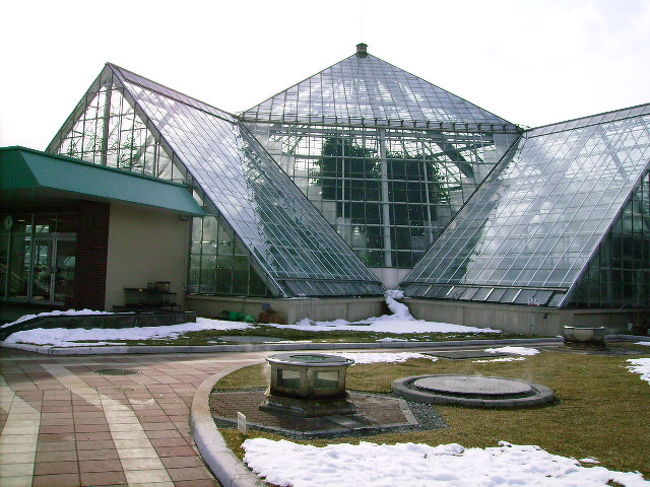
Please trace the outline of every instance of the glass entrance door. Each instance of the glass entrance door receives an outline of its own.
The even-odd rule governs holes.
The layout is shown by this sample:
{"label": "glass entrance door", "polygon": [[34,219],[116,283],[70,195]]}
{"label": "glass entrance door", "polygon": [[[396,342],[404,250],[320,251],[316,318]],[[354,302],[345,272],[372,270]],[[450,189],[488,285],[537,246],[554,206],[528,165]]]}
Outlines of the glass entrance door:
{"label": "glass entrance door", "polygon": [[74,233],[64,233],[55,232],[51,233],[35,233],[32,257],[30,302],[36,304],[40,303],[58,305],[62,305],[73,296],[76,239]]}
{"label": "glass entrance door", "polygon": [[73,297],[76,257],[76,225],[77,215],[73,211],[60,213],[0,214],[0,299],[15,302],[50,305],[68,305]]}
{"label": "glass entrance door", "polygon": [[33,244],[32,261],[30,276],[31,291],[30,296],[30,301],[36,304],[41,303],[51,304],[52,300],[52,285],[53,275],[52,270],[55,252],[55,239],[53,234],[47,233],[35,235]]}

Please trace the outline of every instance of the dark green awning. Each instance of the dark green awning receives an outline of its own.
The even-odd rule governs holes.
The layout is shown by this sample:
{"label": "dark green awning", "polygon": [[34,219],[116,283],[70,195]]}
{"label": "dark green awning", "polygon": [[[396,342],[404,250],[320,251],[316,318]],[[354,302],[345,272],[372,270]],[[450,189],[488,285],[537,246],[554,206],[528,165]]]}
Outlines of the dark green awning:
{"label": "dark green awning", "polygon": [[12,194],[19,194],[35,190],[44,190],[94,199],[118,201],[165,209],[185,214],[200,216],[205,214],[186,186],[176,183],[168,182],[113,168],[92,164],[69,158],[50,154],[21,147],[0,148],[0,191],[5,194],[2,199],[11,198]]}

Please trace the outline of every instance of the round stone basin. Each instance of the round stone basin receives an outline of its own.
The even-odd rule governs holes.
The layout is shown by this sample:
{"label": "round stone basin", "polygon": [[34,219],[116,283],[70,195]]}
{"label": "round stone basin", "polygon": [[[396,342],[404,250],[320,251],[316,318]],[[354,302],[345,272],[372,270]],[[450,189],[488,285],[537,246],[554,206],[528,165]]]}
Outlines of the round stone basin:
{"label": "round stone basin", "polygon": [[416,388],[428,391],[450,395],[463,396],[491,397],[500,396],[498,397],[528,394],[532,393],[532,388],[530,384],[522,382],[490,377],[466,376],[435,376],[415,380],[413,384]]}

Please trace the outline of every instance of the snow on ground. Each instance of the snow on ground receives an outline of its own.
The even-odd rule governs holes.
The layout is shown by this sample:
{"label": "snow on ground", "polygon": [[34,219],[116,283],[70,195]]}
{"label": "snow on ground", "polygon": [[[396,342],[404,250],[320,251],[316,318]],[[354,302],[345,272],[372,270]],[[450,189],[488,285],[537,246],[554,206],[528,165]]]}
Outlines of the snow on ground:
{"label": "snow on ground", "polygon": [[392,315],[382,315],[384,316],[370,318],[359,322],[353,323],[340,319],[333,321],[315,321],[305,318],[295,324],[285,325],[270,324],[269,326],[285,329],[294,329],[304,331],[333,331],[337,330],[371,332],[403,334],[412,333],[491,333],[495,334],[502,333],[498,330],[487,328],[481,328],[445,323],[411,319],[409,320],[397,318]]}
{"label": "snow on ground", "polygon": [[436,362],[437,358],[432,356],[414,352],[398,352],[394,353],[384,352],[351,352],[339,353],[338,350],[336,354],[354,360],[355,364],[388,363],[403,362],[410,359],[419,358],[429,359]]}
{"label": "snow on ground", "polygon": [[525,356],[530,356],[538,354],[540,351],[534,348],[510,346],[506,346],[502,347],[485,349],[484,351],[490,353],[506,353],[520,355],[520,357],[503,357],[491,359],[479,360],[474,360],[473,363],[507,362],[517,361],[521,361],[525,360]]}
{"label": "snow on ground", "polygon": [[482,363],[503,362],[522,361],[527,360],[523,357],[503,357],[499,358],[492,359],[478,360],[474,360],[473,363]]}
{"label": "snow on ground", "polygon": [[611,471],[601,466],[584,467],[575,459],[550,454],[539,447],[530,445],[514,445],[501,441],[498,447],[480,448],[465,448],[458,444],[433,446],[411,443],[388,445],[362,442],[357,445],[345,444],[334,444],[323,447],[301,445],[285,440],[276,441],[260,438],[246,440],[242,445],[246,452],[244,460],[253,471],[270,483],[281,486],[306,487],[319,487],[327,485],[366,487],[421,487],[465,486],[480,487],[535,486],[582,487],[607,486],[609,481],[613,480],[627,487],[650,486],[650,482],[644,480],[640,473],[627,473]]}
{"label": "snow on ground", "polygon": [[103,315],[114,314],[110,312],[92,310],[88,309],[77,310],[73,309],[69,309],[67,310],[56,310],[38,313],[39,314],[30,314],[24,315],[12,322],[1,325],[0,328],[4,328],[9,327],[14,325],[37,317],[52,316],[69,316],[92,315]]}
{"label": "snow on ground", "polygon": [[[175,339],[181,334],[192,331],[213,330],[255,329],[256,325],[240,322],[215,320],[204,318],[197,318],[197,322],[169,326],[111,329],[37,329],[20,331],[12,334],[4,341],[5,345],[24,343],[65,347],[78,346],[88,346],[88,340],[101,341],[95,345],[112,344],[106,340],[132,340]],[[415,333],[484,333],[499,334],[499,330],[417,320],[411,316],[406,306],[396,300],[403,298],[403,292],[393,290],[386,293],[386,302],[393,314],[370,318],[354,323],[341,319],[317,322],[304,318],[295,324],[289,325],[270,324],[266,325],[280,329],[293,329],[312,332],[336,330],[402,334]],[[39,316],[106,314],[112,313],[84,310],[53,311],[34,315],[25,315],[14,322],[3,325],[3,328]],[[378,341],[401,340],[394,338],[388,338]]]}
{"label": "snow on ground", "polygon": [[140,340],[175,339],[181,334],[192,331],[209,330],[239,330],[254,327],[248,323],[226,321],[203,318],[197,318],[197,322],[165,326],[143,327],[114,329],[102,328],[86,329],[76,328],[66,329],[60,328],[46,329],[40,328],[29,330],[19,331],[10,335],[4,342],[5,346],[16,343],[27,343],[39,345],[49,345],[64,347],[99,345],[95,343],[78,343],[93,340],[101,341],[102,345],[111,340]]}
{"label": "snow on ground", "polygon": [[393,314],[396,319],[407,320],[415,320],[410,313],[407,306],[397,301],[404,298],[404,293],[399,290],[388,290],[385,294],[386,303],[389,309]]}
{"label": "snow on ground", "polygon": [[650,346],[650,341],[643,341],[639,342],[637,342],[634,344],[641,345]]}
{"label": "snow on ground", "polygon": [[641,375],[641,379],[644,380],[650,384],[650,358],[641,358],[637,359],[628,359],[627,362],[633,365],[626,367],[632,372],[637,373]]}
{"label": "snow on ground", "polygon": [[430,322],[413,318],[406,305],[396,301],[404,297],[403,292],[396,290],[388,290],[385,295],[386,303],[393,314],[370,318],[356,322],[351,322],[341,319],[330,321],[314,321],[308,318],[303,319],[294,324],[284,325],[269,324],[273,327],[293,329],[304,331],[332,331],[339,330],[403,334],[412,333],[501,333],[500,330],[459,325],[437,322]]}
{"label": "snow on ground", "polygon": [[512,346],[506,346],[498,348],[489,348],[484,350],[485,352],[492,353],[506,353],[524,356],[531,356],[540,353],[537,349],[533,348]]}

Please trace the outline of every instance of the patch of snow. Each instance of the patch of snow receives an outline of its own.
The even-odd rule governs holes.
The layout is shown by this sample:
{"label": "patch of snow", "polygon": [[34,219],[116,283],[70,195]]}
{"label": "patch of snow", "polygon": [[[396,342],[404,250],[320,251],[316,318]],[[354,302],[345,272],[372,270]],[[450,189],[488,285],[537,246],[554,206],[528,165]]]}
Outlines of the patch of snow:
{"label": "patch of snow", "polygon": [[343,320],[327,321],[314,321],[306,318],[294,324],[283,325],[273,324],[264,325],[284,329],[294,329],[304,331],[332,331],[339,330],[402,334],[415,333],[491,333],[495,334],[502,333],[498,330],[487,328],[479,328],[467,326],[436,322],[432,322],[420,320],[401,320],[393,318],[393,315],[382,315],[384,316],[370,318],[357,323],[366,323],[369,325],[361,327],[352,323]]}
{"label": "patch of snow", "polygon": [[290,343],[292,344],[309,343],[313,343],[313,341],[311,340],[273,340],[275,341],[271,341],[263,342],[264,343],[269,343],[274,344],[272,343],[281,344],[286,344]]}
{"label": "patch of snow", "polygon": [[393,353],[371,352],[366,353],[364,352],[353,352],[339,353],[337,352],[338,355],[354,360],[356,364],[385,363],[394,363],[407,361],[408,359],[421,358],[429,359],[435,362],[438,358],[414,352],[399,352]]}
{"label": "patch of snow", "polygon": [[498,348],[493,348],[485,349],[485,352],[492,353],[507,353],[524,356],[531,356],[540,353],[537,349],[533,348],[510,346],[505,346]]}
{"label": "patch of snow", "polygon": [[583,487],[606,486],[613,480],[627,487],[650,486],[640,473],[611,471],[601,466],[584,467],[575,459],[551,454],[535,445],[513,445],[502,441],[498,447],[478,448],[465,448],[457,443],[433,447],[425,444],[405,443],[390,445],[361,442],[357,445],[347,444],[334,444],[323,447],[297,444],[286,440],[275,441],[261,438],[246,439],[242,446],[246,452],[244,460],[253,471],[268,482],[280,486],[305,487],[319,487],[327,485],[353,485],[357,487],[374,487],[387,486],[402,487],[425,486],[500,486],[545,485]]}
{"label": "patch of snow", "polygon": [[60,328],[46,329],[40,328],[29,330],[19,331],[10,335],[3,342],[7,344],[20,343],[26,343],[40,345],[50,345],[62,347],[88,346],[87,340],[109,341],[114,340],[145,340],[176,339],[180,335],[188,332],[206,330],[240,330],[254,327],[248,323],[226,321],[203,318],[196,318],[198,322],[164,326],[142,327],[113,329],[103,328],[86,329],[76,328],[66,329]]}
{"label": "patch of snow", "polygon": [[627,367],[630,371],[636,373],[640,374],[642,380],[647,381],[650,385],[650,358],[641,358],[637,359],[628,359],[627,362],[633,365]]}
{"label": "patch of snow", "polygon": [[385,294],[385,300],[389,309],[393,314],[393,318],[401,320],[414,320],[408,309],[408,307],[404,304],[397,301],[404,298],[404,293],[399,290],[387,290]]}
{"label": "patch of snow", "polygon": [[38,317],[53,316],[72,316],[95,315],[107,315],[114,314],[111,312],[100,311],[88,309],[77,310],[73,309],[69,309],[67,310],[56,310],[38,313],[39,314],[30,314],[24,315],[12,322],[1,325],[0,328],[6,328]]}
{"label": "patch of snow", "polygon": [[587,458],[579,459],[579,462],[589,464],[598,464],[600,463],[597,459],[589,457],[585,457]]}
{"label": "patch of snow", "polygon": [[492,359],[478,360],[474,360],[473,363],[480,363],[499,362],[507,362],[518,361],[522,361],[527,360],[523,357],[503,357],[499,358]]}
{"label": "patch of snow", "polygon": [[[326,327],[333,328],[348,325],[351,323],[343,319],[338,319],[331,321],[323,321],[319,322],[312,320],[308,318],[304,318],[293,325],[297,328],[294,329],[304,329],[309,330],[309,327]],[[279,325],[271,323],[264,325],[267,326],[282,328],[293,327],[290,325]]]}
{"label": "patch of snow", "polygon": [[638,345],[650,346],[650,341],[641,341],[639,342],[634,343]]}
{"label": "patch of snow", "polygon": [[[386,303],[393,314],[370,318],[356,322],[351,322],[341,319],[330,321],[315,321],[308,318],[304,318],[294,324],[284,325],[270,324],[266,326],[293,329],[304,331],[331,331],[335,330],[352,331],[357,331],[361,330],[371,332],[403,334],[414,333],[501,333],[500,329],[480,328],[446,323],[415,320],[405,305],[396,301],[404,297],[403,292],[398,290],[388,290],[385,295]],[[397,339],[382,339],[386,341]]]}

